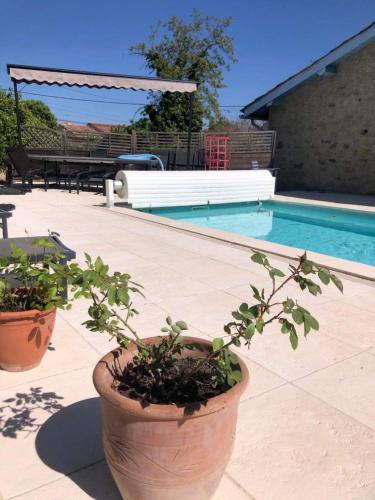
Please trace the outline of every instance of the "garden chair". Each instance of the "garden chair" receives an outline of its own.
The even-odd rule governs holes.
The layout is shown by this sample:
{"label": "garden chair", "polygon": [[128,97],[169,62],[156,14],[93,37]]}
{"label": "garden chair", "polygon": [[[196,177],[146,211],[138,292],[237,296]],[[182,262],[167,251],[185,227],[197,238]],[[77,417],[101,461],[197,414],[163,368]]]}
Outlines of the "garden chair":
{"label": "garden chair", "polygon": [[[34,166],[25,149],[21,146],[15,146],[17,147],[7,149],[8,156],[22,181],[22,188],[24,191],[33,189],[33,179],[42,179],[44,184],[45,191],[47,191],[51,182],[57,184],[59,187],[63,182],[66,188],[70,178],[71,174],[67,173],[61,173],[57,166],[47,168],[46,164],[43,168]],[[28,189],[26,188],[26,184],[28,184]]]}
{"label": "garden chair", "polygon": [[11,204],[0,204],[0,227],[2,230],[2,235],[3,239],[7,239],[8,237],[8,219],[13,216],[11,211],[15,209],[15,205]]}
{"label": "garden chair", "polygon": [[[7,257],[10,257],[12,252],[11,243],[13,243],[24,251],[28,256],[32,262],[40,262],[44,257],[45,253],[53,253],[57,250],[61,255],[60,264],[65,264],[69,261],[76,258],[76,252],[63,244],[57,233],[52,233],[48,236],[26,237],[19,237],[0,240],[0,255]],[[54,243],[55,246],[50,248],[41,248],[37,247],[32,243],[39,239],[44,239]],[[16,286],[17,282],[14,276],[10,276],[7,276],[7,280],[11,286]],[[65,288],[62,295],[67,298],[67,284],[65,281]]]}

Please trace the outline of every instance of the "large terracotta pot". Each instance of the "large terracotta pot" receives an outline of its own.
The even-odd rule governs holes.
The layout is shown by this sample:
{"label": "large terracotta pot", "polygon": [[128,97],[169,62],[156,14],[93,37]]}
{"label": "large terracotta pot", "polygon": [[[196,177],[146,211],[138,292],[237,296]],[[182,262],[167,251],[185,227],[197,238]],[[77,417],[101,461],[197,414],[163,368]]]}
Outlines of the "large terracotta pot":
{"label": "large terracotta pot", "polygon": [[[174,405],[160,405],[154,404],[144,407],[137,401],[123,396],[111,388],[114,373],[118,368],[123,369],[132,358],[137,348],[133,347],[127,350],[119,348],[103,357],[95,368],[93,377],[95,386],[101,397],[104,451],[110,469],[122,496],[126,500],[206,500],[212,497],[222,477],[232,452],[240,397],[248,383],[248,371],[243,361],[239,361],[243,376],[243,380],[225,393],[208,400],[206,405],[197,405],[194,411],[187,411]],[[211,343],[200,339],[185,337],[184,342],[198,342],[205,348],[210,349]],[[149,338],[146,342],[157,342],[157,338]],[[187,351],[188,356],[194,355],[194,351]]]}
{"label": "large terracotta pot", "polygon": [[33,310],[18,312],[0,312],[0,367],[5,370],[10,371],[24,371],[29,370],[39,365],[48,347],[54,326],[56,314],[56,307],[46,311]]}

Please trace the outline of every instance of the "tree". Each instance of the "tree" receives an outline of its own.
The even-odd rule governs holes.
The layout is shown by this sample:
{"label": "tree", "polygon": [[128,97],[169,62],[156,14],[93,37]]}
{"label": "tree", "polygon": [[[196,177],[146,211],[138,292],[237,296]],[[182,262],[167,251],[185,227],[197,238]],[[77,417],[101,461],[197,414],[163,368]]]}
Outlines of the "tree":
{"label": "tree", "polygon": [[[204,122],[212,123],[221,119],[221,114],[218,99],[218,90],[224,87],[224,70],[229,70],[230,64],[236,62],[234,55],[233,39],[226,32],[232,21],[231,17],[221,18],[213,16],[204,16],[194,10],[191,23],[185,23],[178,17],[174,16],[165,22],[160,22],[151,28],[151,33],[147,43],[140,43],[130,48],[130,53],[144,56],[146,67],[156,73],[157,77],[175,79],[190,79],[198,82],[198,91],[194,94],[192,123],[194,131],[201,131]],[[143,113],[150,130],[167,131],[187,131],[189,121],[189,94],[166,92],[160,95],[150,94],[149,98],[150,103],[145,106]]]}
{"label": "tree", "polygon": [[[6,148],[17,144],[17,123],[15,109],[15,103],[13,95],[11,91],[6,91],[0,90],[0,167],[4,166],[4,161],[6,157]],[[28,125],[32,125],[51,128],[57,128],[57,120],[47,105],[40,101],[32,100],[23,100],[21,95],[19,104],[20,108],[20,114],[21,126]]]}
{"label": "tree", "polygon": [[251,120],[238,118],[234,120],[224,117],[223,118],[214,123],[210,124],[208,131],[211,132],[247,132],[252,131],[267,130],[266,123],[257,119],[253,124]]}

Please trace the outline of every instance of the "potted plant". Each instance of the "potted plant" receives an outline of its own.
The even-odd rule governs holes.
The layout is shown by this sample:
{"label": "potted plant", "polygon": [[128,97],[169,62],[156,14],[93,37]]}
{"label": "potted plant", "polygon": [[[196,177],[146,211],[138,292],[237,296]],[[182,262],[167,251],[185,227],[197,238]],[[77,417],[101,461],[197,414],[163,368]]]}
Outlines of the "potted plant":
{"label": "potted plant", "polygon": [[64,279],[61,273],[63,267],[58,263],[63,256],[54,250],[55,245],[50,241],[43,239],[38,239],[33,243],[37,247],[45,249],[43,258],[37,263],[22,250],[12,243],[10,244],[12,251],[10,257],[0,256],[0,368],[9,371],[24,371],[38,366],[48,347],[53,330],[57,307],[64,307],[67,301],[62,294],[64,287]]}
{"label": "potted plant", "polygon": [[233,446],[239,400],[250,378],[245,363],[229,348],[243,345],[250,347],[255,335],[264,333],[270,323],[277,321],[283,334],[287,335],[293,349],[297,348],[300,327],[305,336],[312,330],[319,330],[318,321],[293,298],[277,298],[286,283],[293,281],[313,295],[322,293],[321,286],[310,278],[317,276],[325,286],[332,282],[342,291],[342,284],[336,276],[307,259],[306,254],[299,258],[296,264],[291,264],[287,275],[271,265],[264,254],[256,252],[251,257],[254,262],[263,266],[270,278],[270,289],[268,293],[251,285],[254,304],[243,303],[232,313],[233,319],[224,328],[223,335],[210,342],[183,335],[189,329],[184,321],[173,322],[168,316],[159,336],[144,339],[131,325],[131,320],[138,312],[132,303],[132,294],[142,293],[140,285],[132,281],[130,275],[117,272],[112,274],[100,258],[94,261],[86,254],[86,268],[82,269],[76,264],[71,264],[67,272],[77,298],[81,296],[91,299],[88,320],[84,323],[90,331],[105,332],[117,340],[119,347],[103,357],[96,366],[93,377],[95,386],[101,397],[104,450],[107,461],[122,496],[127,500],[166,500],[209,499],[215,491],[229,460]]}

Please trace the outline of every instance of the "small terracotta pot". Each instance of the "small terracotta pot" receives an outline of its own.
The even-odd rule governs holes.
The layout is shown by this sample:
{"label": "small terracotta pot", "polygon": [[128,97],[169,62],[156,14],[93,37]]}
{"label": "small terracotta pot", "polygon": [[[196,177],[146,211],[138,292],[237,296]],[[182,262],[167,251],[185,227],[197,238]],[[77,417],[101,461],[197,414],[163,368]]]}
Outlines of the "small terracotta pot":
{"label": "small terracotta pot", "polygon": [[56,307],[46,311],[33,310],[18,312],[0,312],[0,367],[5,370],[10,371],[24,371],[29,370],[39,365],[48,347],[54,326],[56,314]]}
{"label": "small terracotta pot", "polygon": [[[103,357],[96,366],[93,377],[95,386],[101,398],[104,452],[114,479],[123,498],[127,500],[206,500],[212,497],[222,477],[232,452],[234,441],[239,400],[248,383],[249,375],[245,364],[239,359],[240,368],[243,375],[242,381],[226,392],[209,400],[205,405],[197,405],[193,411],[173,405],[163,405],[151,404],[143,408],[139,402],[126,397],[112,389],[113,374],[116,369],[123,369],[132,359],[136,350],[135,346],[126,350],[119,348]],[[184,342],[199,342],[203,348],[211,349],[211,343],[197,338],[185,337]],[[188,356],[201,355],[201,352],[188,351],[182,355]],[[159,341],[156,337],[147,339],[148,344]]]}

